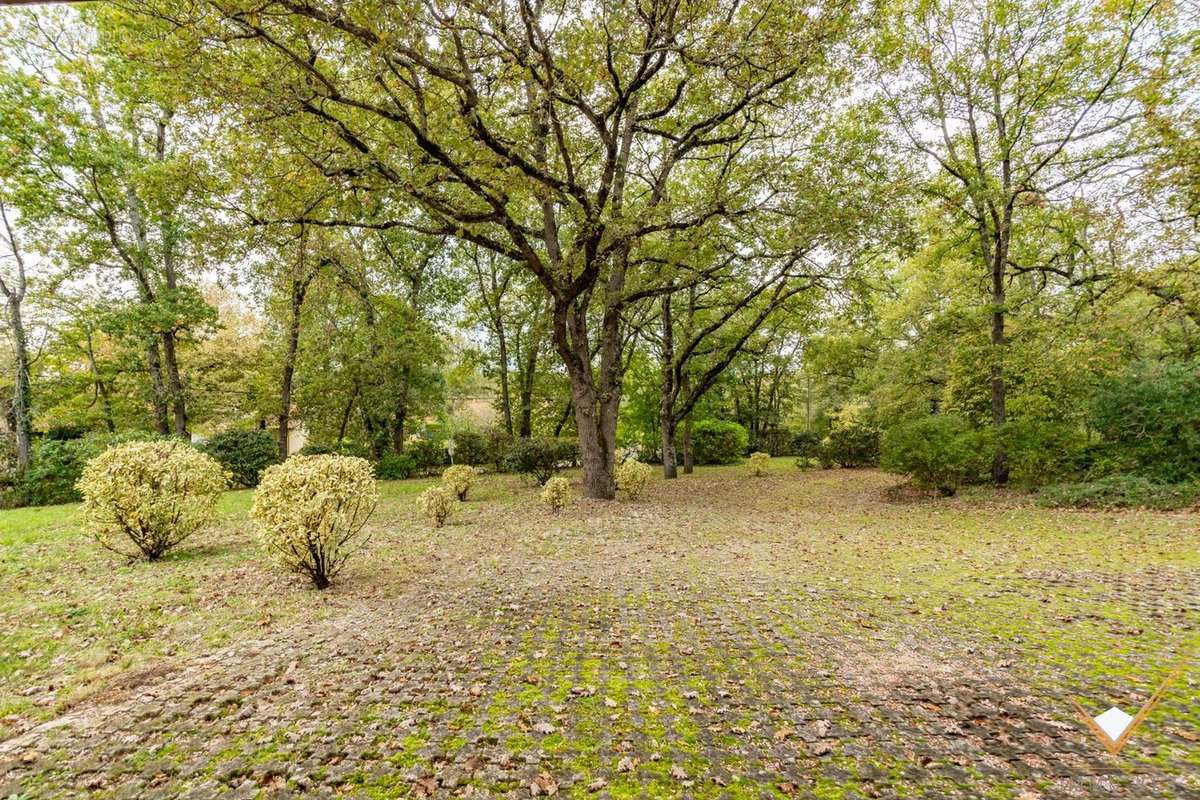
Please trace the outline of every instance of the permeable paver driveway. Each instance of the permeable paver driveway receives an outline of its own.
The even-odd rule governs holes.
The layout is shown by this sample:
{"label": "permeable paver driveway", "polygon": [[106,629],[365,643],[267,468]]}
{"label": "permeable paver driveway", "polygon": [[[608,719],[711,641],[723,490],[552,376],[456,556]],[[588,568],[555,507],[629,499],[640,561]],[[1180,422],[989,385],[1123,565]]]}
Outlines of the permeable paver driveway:
{"label": "permeable paver driveway", "polygon": [[[451,525],[433,535],[406,507],[398,510],[392,538],[334,588],[335,613],[265,628],[230,645],[119,676],[108,691],[0,744],[0,796],[199,797],[476,797],[561,795],[607,797],[1200,797],[1200,703],[1196,670],[1183,677],[1117,759],[1109,756],[1075,716],[1072,698],[1097,713],[1115,704],[1132,713],[1169,671],[1200,615],[1197,515],[1052,513],[1018,498],[980,494],[948,500],[895,498],[884,491],[894,480],[875,472],[776,470],[765,479],[726,469],[656,483],[638,503],[577,503],[557,517],[535,505],[536,491],[513,484],[516,500],[470,503]],[[397,591],[375,591],[391,560],[404,557],[409,535],[426,548]],[[284,590],[327,603],[300,584]]]}

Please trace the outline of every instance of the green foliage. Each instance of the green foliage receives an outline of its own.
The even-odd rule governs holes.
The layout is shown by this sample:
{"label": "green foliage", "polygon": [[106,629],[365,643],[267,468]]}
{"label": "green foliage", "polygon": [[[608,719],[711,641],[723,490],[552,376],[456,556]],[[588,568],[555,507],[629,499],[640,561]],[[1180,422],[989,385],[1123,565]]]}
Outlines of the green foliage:
{"label": "green foliage", "polygon": [[30,468],[22,480],[17,492],[20,503],[26,505],[49,505],[79,501],[81,497],[76,485],[88,461],[109,447],[128,442],[153,440],[156,436],[142,432],[131,432],[117,435],[97,434],[74,439],[56,439],[44,440],[36,446]]}
{"label": "green foliage", "polygon": [[1093,481],[1061,484],[1043,487],[1038,494],[1038,504],[1051,507],[1088,508],[1139,508],[1159,510],[1172,510],[1192,508],[1200,502],[1200,482],[1178,483],[1174,484],[1160,483],[1146,477],[1126,474],[1110,476]]}
{"label": "green foliage", "polygon": [[490,429],[487,433],[489,458],[488,462],[496,472],[504,471],[506,459],[515,438],[505,430],[499,427]]}
{"label": "green foliage", "polygon": [[454,511],[454,497],[445,487],[438,485],[429,487],[418,496],[418,507],[433,523],[435,527],[441,528]]}
{"label": "green foliage", "polygon": [[704,419],[696,422],[693,427],[692,436],[693,457],[696,464],[707,465],[736,463],[744,457],[748,443],[748,434],[745,428],[736,422],[714,419]]}
{"label": "green foliage", "polygon": [[626,460],[617,466],[614,474],[617,490],[624,493],[628,500],[637,500],[642,494],[649,480],[652,470],[650,466],[631,458]]}
{"label": "green foliage", "polygon": [[880,433],[865,406],[851,405],[832,415],[830,431],[823,441],[819,457],[824,467],[836,465],[846,468],[869,466],[876,464],[879,457]]}
{"label": "green foliage", "polygon": [[1091,423],[1102,438],[1100,451],[1110,468],[1140,474],[1160,483],[1185,483],[1200,477],[1200,368],[1193,363],[1177,362],[1133,369],[1102,383],[1094,399]]}
{"label": "green foliage", "polygon": [[461,501],[466,501],[468,493],[478,473],[475,467],[464,464],[457,464],[449,467],[443,472],[441,481],[443,486]]}
{"label": "green foliage", "polygon": [[821,444],[821,438],[816,432],[810,431],[799,431],[792,435],[792,446],[793,454],[799,458],[810,459],[815,459],[818,455]]}
{"label": "green foliage", "polygon": [[508,470],[532,478],[538,485],[543,485],[565,464],[573,463],[578,457],[578,443],[572,440],[547,437],[519,438],[512,442],[505,460],[505,464]]}
{"label": "green foliage", "polygon": [[235,430],[223,431],[211,437],[202,444],[200,449],[212,457],[232,474],[235,484],[250,488],[257,486],[262,471],[278,461],[278,444],[273,436],[262,430]]}
{"label": "green foliage", "polygon": [[404,453],[400,454],[392,453],[387,453],[375,464],[375,475],[382,480],[404,480],[416,474],[416,465],[411,455]]}
{"label": "green foliage", "polygon": [[124,443],[107,449],[89,461],[77,484],[83,498],[82,511],[85,527],[102,546],[128,558],[159,559],[209,521],[220,494],[228,487],[229,475],[215,460],[181,441],[162,440]]}
{"label": "green foliage", "polygon": [[331,443],[309,442],[299,451],[298,455],[308,456],[313,455],[339,455],[366,459],[370,459],[371,454],[369,448],[362,444],[351,440],[343,440]]}
{"label": "green foliage", "polygon": [[378,490],[371,466],[364,458],[334,455],[297,456],[264,470],[249,514],[257,524],[264,548],[289,571],[308,577],[318,589],[327,588],[355,550],[366,542],[362,532],[378,501]]}
{"label": "green foliage", "polygon": [[1082,456],[1087,439],[1077,424],[1025,419],[1005,423],[1000,436],[1006,450],[1010,471],[1010,481],[1018,487],[1032,489],[1062,477],[1075,470]]}
{"label": "green foliage", "polygon": [[962,417],[955,415],[937,415],[909,421],[891,428],[883,435],[880,446],[880,466],[887,471],[908,476],[917,487],[935,489],[945,496],[954,495],[960,486],[975,479],[986,467],[990,460],[988,451],[980,446],[979,433]]}
{"label": "green foliage", "polygon": [[414,439],[404,445],[404,454],[411,459],[418,474],[425,475],[435,474],[448,464],[449,457],[444,444],[430,439]]}
{"label": "green foliage", "polygon": [[456,433],[453,438],[454,444],[454,451],[453,458],[456,464],[480,466],[494,463],[496,459],[492,449],[493,439],[488,433],[469,430],[464,430]]}

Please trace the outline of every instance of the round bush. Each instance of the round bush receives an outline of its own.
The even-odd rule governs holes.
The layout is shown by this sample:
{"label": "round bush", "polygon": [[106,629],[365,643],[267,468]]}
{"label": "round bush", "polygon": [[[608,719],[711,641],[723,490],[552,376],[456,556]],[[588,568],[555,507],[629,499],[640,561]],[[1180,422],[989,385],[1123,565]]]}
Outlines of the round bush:
{"label": "round bush", "polygon": [[693,426],[692,435],[693,458],[695,463],[704,465],[715,464],[735,464],[744,457],[748,443],[748,434],[745,428],[736,422],[711,419],[697,421]]}
{"label": "round bush", "polygon": [[549,506],[555,514],[569,503],[571,495],[570,483],[564,476],[553,476],[546,481],[540,496],[543,502]]}
{"label": "round bush", "polygon": [[418,505],[422,512],[433,522],[434,526],[438,528],[442,527],[453,512],[454,499],[452,494],[441,486],[431,486],[418,496]]}
{"label": "round bush", "polygon": [[495,455],[493,451],[493,440],[488,434],[477,431],[466,430],[456,433],[453,438],[454,446],[454,461],[458,464],[478,466],[490,464],[495,461]]}
{"label": "round bush", "polygon": [[759,477],[766,474],[770,463],[770,454],[763,452],[753,452],[749,458],[749,465],[752,475]]}
{"label": "round bush", "polygon": [[457,497],[459,501],[465,501],[469,490],[477,474],[477,470],[473,467],[465,464],[459,464],[448,467],[442,474],[442,485],[449,491]]}
{"label": "round bush", "polygon": [[209,521],[218,498],[229,482],[229,475],[216,461],[182,441],[129,442],[110,448],[89,461],[77,484],[83,499],[82,512],[85,526],[102,546],[128,558],[159,559]]}
{"label": "round bush", "polygon": [[646,486],[652,472],[651,467],[634,459],[627,459],[617,466],[615,473],[615,480],[617,489],[625,494],[629,500],[635,500],[640,497]]}
{"label": "round bush", "polygon": [[201,449],[213,458],[231,473],[236,484],[248,488],[257,486],[262,471],[278,461],[278,444],[274,437],[262,430],[228,430],[211,437],[201,445]]}
{"label": "round bush", "polygon": [[505,461],[507,468],[511,471],[530,477],[541,485],[545,485],[563,463],[572,463],[578,458],[578,444],[570,441],[546,437],[539,438],[521,438],[511,441]]}
{"label": "round bush", "polygon": [[910,477],[914,485],[923,488],[936,489],[945,496],[953,495],[962,484],[977,477],[991,458],[987,448],[981,446],[981,441],[964,418],[954,415],[938,415],[905,422],[888,430],[882,438],[880,463],[883,469]]}
{"label": "round bush", "polygon": [[377,477],[382,480],[401,480],[411,477],[416,471],[416,465],[411,456],[403,453],[390,453],[384,455],[375,466],[375,472]]}
{"label": "round bush", "polygon": [[434,474],[448,463],[448,454],[444,444],[425,439],[416,439],[406,444],[404,448],[404,454],[412,459],[417,472],[424,475]]}
{"label": "round bush", "polygon": [[333,455],[293,456],[263,471],[249,515],[256,522],[264,548],[289,571],[307,576],[318,589],[326,589],[356,549],[365,544],[364,527],[378,502],[378,490],[370,462],[358,457]]}

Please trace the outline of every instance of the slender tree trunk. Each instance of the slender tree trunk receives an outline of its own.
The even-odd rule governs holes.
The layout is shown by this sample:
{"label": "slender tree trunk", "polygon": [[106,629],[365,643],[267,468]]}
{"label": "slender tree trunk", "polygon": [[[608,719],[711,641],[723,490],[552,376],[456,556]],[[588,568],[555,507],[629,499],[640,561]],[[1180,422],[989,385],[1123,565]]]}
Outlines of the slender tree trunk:
{"label": "slender tree trunk", "polygon": [[21,305],[15,294],[8,296],[7,306],[10,331],[13,339],[15,375],[13,405],[17,451],[17,474],[22,477],[29,468],[31,457],[32,424],[31,403],[31,390],[27,341],[21,311]]}
{"label": "slender tree trunk", "polygon": [[162,436],[168,436],[172,432],[168,416],[167,389],[163,379],[161,362],[158,341],[151,341],[147,346],[146,356],[148,371],[151,383],[152,402],[156,432]]}
{"label": "slender tree trunk", "polygon": [[684,419],[683,428],[683,433],[681,439],[683,454],[683,468],[684,474],[692,474],[694,471],[694,458],[692,444],[692,421],[690,415]]}
{"label": "slender tree trunk", "polygon": [[306,276],[292,281],[290,312],[287,345],[281,380],[280,406],[278,417],[279,428],[278,435],[279,461],[285,461],[289,455],[289,439],[295,366],[298,352],[298,346],[301,328],[301,313],[311,277]]}
{"label": "slender tree trunk", "polygon": [[110,433],[116,433],[116,426],[112,408],[111,393],[107,384],[103,379],[96,360],[90,330],[85,335],[85,353],[87,357],[90,370],[93,376],[93,380],[103,413],[106,430]]}
{"label": "slender tree trunk", "polygon": [[[1005,328],[1005,260],[1007,256],[1007,242],[999,242],[992,266],[992,289],[991,338],[992,350],[990,368],[991,406],[993,426],[999,431],[1006,421],[1006,384],[1003,369],[1003,358],[1006,345]],[[992,479],[998,485],[1006,484],[1009,476],[1007,453],[1002,441],[998,438],[992,465]]]}
{"label": "slender tree trunk", "polygon": [[674,414],[675,395],[674,366],[675,355],[674,350],[672,307],[671,297],[669,293],[662,296],[661,307],[661,361],[662,379],[659,414],[659,423],[662,446],[662,464],[664,478],[673,479],[677,477],[676,448],[675,438],[676,422]]}
{"label": "slender tree trunk", "polygon": [[173,434],[182,439],[189,439],[190,435],[187,428],[187,416],[183,385],[181,380],[176,352],[176,336],[174,332],[167,332],[162,335],[163,357],[168,381],[167,388],[170,399],[173,422]]}
{"label": "slender tree trunk", "polygon": [[520,380],[520,414],[518,434],[521,438],[530,438],[532,434],[532,402],[538,357],[538,342],[531,329],[526,344],[525,357],[521,367]]}
{"label": "slender tree trunk", "polygon": [[392,448],[394,453],[399,454],[403,452],[404,447],[408,400],[410,388],[410,371],[406,366],[402,371],[402,378],[393,417]]}
{"label": "slender tree trunk", "polygon": [[498,317],[496,321],[496,329],[498,344],[498,362],[501,397],[502,417],[505,430],[511,437],[513,433],[513,420],[509,381],[509,365],[507,339],[502,317]]}

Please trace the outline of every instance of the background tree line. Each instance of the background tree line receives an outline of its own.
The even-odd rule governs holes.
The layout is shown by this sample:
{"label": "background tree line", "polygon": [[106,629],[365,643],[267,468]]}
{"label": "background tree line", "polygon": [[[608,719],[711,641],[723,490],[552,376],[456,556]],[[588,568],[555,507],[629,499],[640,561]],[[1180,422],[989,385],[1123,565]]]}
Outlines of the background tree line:
{"label": "background tree line", "polygon": [[[514,4],[159,0],[3,12],[4,70],[0,83],[0,289],[7,308],[0,399],[5,410],[8,503],[69,497],[38,489],[114,438],[138,434],[204,439],[232,430],[264,430],[273,459],[289,457],[289,431],[303,424],[313,448],[361,452],[391,477],[446,458],[444,441],[490,441],[490,462],[509,440],[572,439],[588,496],[609,499],[624,452],[663,464],[664,475],[759,449],[848,467],[883,462],[922,483],[1079,484],[1121,476],[1177,487],[1197,478],[1198,180],[1197,17],[1190,6],[1140,0],[1101,4],[1043,0],[786,4],[653,1],[591,4],[521,0]],[[494,422],[461,413],[465,400],[492,401]],[[1184,455],[1154,467],[1150,440]],[[1164,421],[1157,433],[1131,425],[1151,413]]]}

